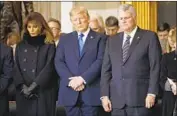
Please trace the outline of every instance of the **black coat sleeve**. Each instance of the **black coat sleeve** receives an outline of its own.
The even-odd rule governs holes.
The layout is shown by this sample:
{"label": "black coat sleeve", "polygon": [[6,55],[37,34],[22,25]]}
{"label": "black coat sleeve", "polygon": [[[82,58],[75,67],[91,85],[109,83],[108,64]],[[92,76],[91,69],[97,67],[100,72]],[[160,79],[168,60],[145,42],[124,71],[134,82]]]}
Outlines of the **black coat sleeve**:
{"label": "black coat sleeve", "polygon": [[11,48],[1,47],[1,55],[5,55],[4,56],[1,62],[2,68],[2,70],[0,76],[0,94],[7,89],[9,82],[9,81],[12,77],[13,63],[13,57],[12,50]]}
{"label": "black coat sleeve", "polygon": [[37,76],[34,81],[34,82],[38,83],[36,84],[42,87],[44,87],[49,83],[51,79],[54,79],[54,81],[56,77],[54,65],[54,61],[55,51],[56,51],[55,49],[55,45],[51,45],[50,47],[49,45],[49,51],[48,51],[46,64],[39,74]]}
{"label": "black coat sleeve", "polygon": [[101,96],[109,96],[110,90],[109,92],[110,87],[109,84],[110,86],[110,81],[112,77],[112,68],[111,68],[112,66],[109,54],[109,40],[108,38],[106,45],[106,47],[103,61],[101,75],[101,80],[100,84],[101,88]]}
{"label": "black coat sleeve", "polygon": [[150,37],[150,39],[148,52],[150,67],[150,77],[149,84],[148,93],[158,95],[159,93],[159,81],[160,73],[160,69],[161,53],[162,55],[160,43],[158,39],[158,37],[156,33],[152,33],[152,35],[148,37]]}
{"label": "black coat sleeve", "polygon": [[163,90],[164,90],[164,87],[167,80],[168,73],[167,64],[167,60],[166,59],[167,55],[165,54],[164,54],[161,61],[161,65],[160,78],[160,85]]}

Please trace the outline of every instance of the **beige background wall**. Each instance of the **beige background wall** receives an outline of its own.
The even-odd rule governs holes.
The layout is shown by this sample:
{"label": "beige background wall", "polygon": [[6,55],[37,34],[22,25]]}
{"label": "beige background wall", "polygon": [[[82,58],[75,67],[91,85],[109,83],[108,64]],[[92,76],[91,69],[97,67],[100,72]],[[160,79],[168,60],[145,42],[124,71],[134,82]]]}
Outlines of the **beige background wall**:
{"label": "beige background wall", "polygon": [[[62,27],[62,31],[66,33],[73,31],[72,25],[71,25],[69,17],[69,12],[72,7],[73,6],[77,6],[77,5],[86,7],[88,9],[89,13],[96,13],[102,16],[104,20],[109,16],[112,15],[118,17],[117,10],[120,4],[124,3],[128,3],[133,5],[136,9],[138,18],[137,21],[137,23],[141,28],[148,29],[155,31],[156,31],[157,25],[157,6],[158,2],[148,2],[150,1],[137,2],[127,1],[129,2],[124,1],[120,2],[80,2],[63,2],[57,1],[59,2],[34,2],[34,9],[42,14],[45,18],[47,20],[51,17],[55,18],[61,21]],[[61,6],[62,3],[62,8]]]}
{"label": "beige background wall", "polygon": [[45,18],[47,20],[51,17],[55,18],[60,20],[61,16],[61,3],[59,2],[33,2],[34,6],[34,10],[41,13]]}
{"label": "beige background wall", "polygon": [[96,13],[102,16],[104,20],[109,16],[112,15],[117,17],[117,8],[119,7],[120,3],[121,2],[76,2],[75,5],[78,5],[86,7],[88,9],[89,13]]}
{"label": "beige background wall", "polygon": [[[120,4],[120,2],[74,2],[73,5],[78,5],[86,7],[89,11],[89,12],[93,12],[98,13],[104,17],[104,18],[110,15],[114,15],[117,16],[117,9]],[[61,19],[61,2],[32,2],[34,3],[34,7],[35,11],[42,13],[44,17],[45,17],[47,21],[49,17],[53,17],[59,19]],[[67,14],[65,15],[70,15],[68,14]]]}
{"label": "beige background wall", "polygon": [[[89,13],[96,13],[102,16],[104,20],[110,15],[116,16],[117,18],[117,9],[120,4],[120,2],[73,2],[73,6],[77,6],[77,5],[86,7],[88,9]],[[65,23],[65,21],[61,21],[62,20],[66,20],[61,17],[61,2],[32,2],[34,3],[34,7],[35,11],[40,12],[45,18],[47,20],[51,17],[55,18],[59,20],[62,22],[62,25],[67,25],[67,28],[70,24],[70,27],[71,25],[70,23],[68,26],[67,20]],[[65,12],[63,9],[62,12],[63,13],[66,15],[69,15],[67,11],[65,14]],[[69,31],[67,32],[73,31],[69,29],[68,29]],[[67,29],[66,29],[62,29],[65,30],[66,33]],[[67,10],[67,7],[66,8]]]}

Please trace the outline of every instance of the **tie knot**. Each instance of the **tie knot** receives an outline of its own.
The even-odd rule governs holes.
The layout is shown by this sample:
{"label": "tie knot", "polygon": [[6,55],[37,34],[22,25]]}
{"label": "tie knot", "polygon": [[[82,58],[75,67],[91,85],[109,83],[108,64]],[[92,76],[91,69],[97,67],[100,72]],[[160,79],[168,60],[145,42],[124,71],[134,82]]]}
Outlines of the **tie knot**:
{"label": "tie knot", "polygon": [[83,35],[85,34],[81,33],[79,34],[79,38],[83,39],[82,38],[85,36]]}
{"label": "tie knot", "polygon": [[131,36],[129,35],[127,35],[126,39],[129,40],[130,40]]}

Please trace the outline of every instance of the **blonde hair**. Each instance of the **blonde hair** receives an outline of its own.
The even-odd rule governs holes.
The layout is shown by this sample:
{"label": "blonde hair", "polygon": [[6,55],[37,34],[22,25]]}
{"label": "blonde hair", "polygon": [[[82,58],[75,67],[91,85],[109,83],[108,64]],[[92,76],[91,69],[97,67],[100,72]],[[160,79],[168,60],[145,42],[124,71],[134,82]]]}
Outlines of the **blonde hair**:
{"label": "blonde hair", "polygon": [[[11,32],[7,35],[7,39],[11,39],[15,40],[16,44],[18,44],[21,40],[20,35],[16,32]],[[11,37],[15,37],[16,38],[11,38]]]}
{"label": "blonde hair", "polygon": [[[168,38],[170,38],[175,44],[176,42],[176,27],[175,27],[171,29],[170,29]],[[166,48],[168,54],[170,52],[173,51],[169,44],[168,40],[167,43]]]}
{"label": "blonde hair", "polygon": [[89,14],[87,9],[84,7],[80,6],[76,6],[72,8],[69,14],[71,18],[74,14],[85,14],[89,19]]}
{"label": "blonde hair", "polygon": [[96,20],[98,22],[99,26],[100,27],[102,32],[106,31],[104,29],[105,27],[103,17],[95,13],[96,14],[92,13],[90,15],[90,20]]}

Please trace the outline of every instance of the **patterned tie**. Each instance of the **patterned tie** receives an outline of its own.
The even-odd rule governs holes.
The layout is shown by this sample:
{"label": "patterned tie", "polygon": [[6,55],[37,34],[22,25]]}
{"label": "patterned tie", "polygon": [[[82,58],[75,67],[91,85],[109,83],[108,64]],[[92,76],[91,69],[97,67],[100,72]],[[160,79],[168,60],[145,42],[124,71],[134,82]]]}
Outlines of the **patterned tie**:
{"label": "patterned tie", "polygon": [[123,53],[123,61],[124,63],[127,57],[128,52],[130,45],[130,38],[132,38],[128,35],[127,34],[126,40],[124,44],[122,49]]}
{"label": "patterned tie", "polygon": [[84,34],[81,33],[78,38],[79,42],[79,47],[80,57],[82,54],[82,50],[84,45],[84,41],[83,40]]}

